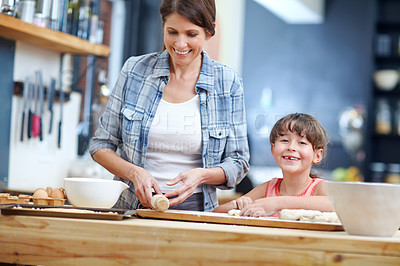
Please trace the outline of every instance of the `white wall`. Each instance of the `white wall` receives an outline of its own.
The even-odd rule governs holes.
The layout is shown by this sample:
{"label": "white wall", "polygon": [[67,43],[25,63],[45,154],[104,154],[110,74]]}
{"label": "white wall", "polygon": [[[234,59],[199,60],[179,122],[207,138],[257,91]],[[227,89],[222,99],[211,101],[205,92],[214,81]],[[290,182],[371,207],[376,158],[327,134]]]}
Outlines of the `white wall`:
{"label": "white wall", "polygon": [[205,49],[211,58],[233,68],[241,75],[242,69],[243,40],[244,32],[245,1],[246,0],[216,0],[216,7],[217,11],[216,18],[216,34],[205,44]]}
{"label": "white wall", "polygon": [[[63,117],[61,145],[61,150],[57,146],[58,123],[60,118],[60,105],[56,101],[53,107],[54,114],[52,134],[48,135],[49,123],[49,113],[47,110],[47,101],[45,107],[45,112],[43,120],[44,131],[43,142],[39,141],[39,138],[32,138],[28,140],[25,134],[23,143],[20,141],[20,137],[23,102],[22,97],[17,96],[13,96],[12,104],[9,173],[8,189],[22,191],[30,192],[39,187],[59,187],[63,186],[63,178],[67,177],[69,168],[71,164],[77,157],[77,147],[78,143],[76,129],[79,122],[81,99],[80,93],[72,93],[69,102],[65,103],[63,109]],[[51,77],[59,79],[60,63],[60,53],[44,49],[17,41],[16,46],[14,64],[14,81],[24,81],[26,75],[32,75],[38,70],[42,71],[44,84],[48,84]]]}
{"label": "white wall", "polygon": [[112,0],[113,4],[111,23],[110,40],[110,51],[108,73],[108,84],[109,88],[113,88],[118,78],[121,69],[123,65],[123,56],[124,36],[125,24],[124,26],[126,16],[125,11],[125,1],[121,0]]}

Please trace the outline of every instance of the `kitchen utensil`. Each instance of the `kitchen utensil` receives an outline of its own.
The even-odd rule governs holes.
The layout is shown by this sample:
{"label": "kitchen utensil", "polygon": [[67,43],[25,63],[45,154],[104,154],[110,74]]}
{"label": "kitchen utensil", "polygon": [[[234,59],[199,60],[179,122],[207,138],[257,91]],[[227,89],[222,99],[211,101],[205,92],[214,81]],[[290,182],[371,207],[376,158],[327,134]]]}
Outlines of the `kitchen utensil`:
{"label": "kitchen utensil", "polygon": [[21,129],[21,133],[20,140],[23,141],[24,137],[24,128],[26,111],[28,106],[29,88],[29,82],[30,82],[28,77],[26,77],[25,82],[23,88],[23,105],[22,114]]}
{"label": "kitchen utensil", "polygon": [[12,16],[14,15],[15,7],[15,0],[4,0],[0,1],[0,9],[1,13]]}
{"label": "kitchen utensil", "polygon": [[39,123],[39,137],[40,141],[43,141],[43,123],[44,105],[44,91],[42,77],[42,72],[40,71],[37,72],[39,83],[38,81],[39,91],[39,102],[40,106]]}
{"label": "kitchen utensil", "polygon": [[60,116],[58,128],[58,148],[61,148],[61,138],[62,126],[63,110],[64,96],[64,92],[62,88],[60,87],[59,93],[59,97],[60,103],[59,101],[60,109]]}
{"label": "kitchen utensil", "polygon": [[67,198],[69,203],[76,207],[110,208],[116,203],[120,195],[123,191],[129,187],[128,185],[120,181],[106,179],[92,178],[74,177],[69,178],[64,178],[64,187],[66,192]]}
{"label": "kitchen utensil", "polygon": [[35,82],[34,97],[35,101],[34,106],[34,113],[32,119],[32,135],[34,138],[38,136],[40,133],[40,117],[39,113],[40,103],[40,79],[39,72],[36,72],[35,75]]}
{"label": "kitchen utensil", "polygon": [[63,111],[64,95],[63,86],[64,88],[63,79],[63,72],[64,58],[64,54],[61,54],[60,63],[60,74],[59,81],[60,79],[59,85],[60,83],[59,94],[59,98],[60,112],[60,116],[58,128],[58,139],[57,141],[59,150],[61,147],[61,143],[62,123]]}
{"label": "kitchen utensil", "polygon": [[32,105],[34,104],[34,87],[32,83],[29,83],[28,90],[28,117],[27,136],[29,140],[32,136],[32,127],[33,113],[33,109]]}
{"label": "kitchen utensil", "polygon": [[20,19],[25,22],[30,23],[34,22],[33,21],[35,10],[35,8],[36,2],[32,0],[23,0],[19,2],[19,8],[21,12],[21,16]]}
{"label": "kitchen utensil", "polygon": [[331,203],[341,222],[346,232],[351,235],[377,236],[386,237],[393,236],[400,226],[400,185],[381,183],[349,182],[329,181],[325,181],[325,187]]}
{"label": "kitchen utensil", "polygon": [[50,83],[50,87],[47,94],[48,110],[50,112],[49,127],[49,133],[50,135],[52,131],[53,117],[53,107],[55,96],[55,92],[56,80],[53,78],[52,78]]}

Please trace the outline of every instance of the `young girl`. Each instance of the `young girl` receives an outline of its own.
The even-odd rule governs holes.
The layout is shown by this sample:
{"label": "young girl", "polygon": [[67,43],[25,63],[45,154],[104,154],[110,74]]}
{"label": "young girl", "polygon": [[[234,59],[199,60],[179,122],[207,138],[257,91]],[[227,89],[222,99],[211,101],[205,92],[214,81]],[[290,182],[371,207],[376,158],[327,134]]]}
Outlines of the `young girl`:
{"label": "young girl", "polygon": [[311,170],[312,166],[320,163],[326,150],[327,142],[326,133],[324,129],[316,119],[311,115],[299,113],[294,113],[286,116],[277,121],[270,133],[271,152],[277,164],[282,170],[283,178],[275,178],[258,186],[243,196],[216,208],[213,212],[227,212],[232,209],[237,209],[241,210],[240,215],[257,217],[262,216],[279,216],[279,211],[283,209],[303,209],[325,211],[333,211],[323,185],[323,180],[317,177]]}

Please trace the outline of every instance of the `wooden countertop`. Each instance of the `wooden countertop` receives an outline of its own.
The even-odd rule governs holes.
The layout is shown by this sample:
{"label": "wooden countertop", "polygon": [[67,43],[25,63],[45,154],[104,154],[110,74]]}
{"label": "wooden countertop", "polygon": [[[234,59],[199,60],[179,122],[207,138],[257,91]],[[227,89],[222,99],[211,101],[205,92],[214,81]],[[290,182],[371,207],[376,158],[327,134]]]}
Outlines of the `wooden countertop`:
{"label": "wooden countertop", "polygon": [[233,264],[237,265],[250,264],[314,265],[345,264],[369,265],[400,264],[400,231],[392,237],[373,237],[351,236],[342,231],[316,231],[216,224],[133,218],[117,221],[64,218],[54,218],[35,216],[0,216],[0,262],[22,264],[69,265],[113,265],[124,264],[129,265],[158,264],[162,265],[193,264],[201,265],[208,264]]}

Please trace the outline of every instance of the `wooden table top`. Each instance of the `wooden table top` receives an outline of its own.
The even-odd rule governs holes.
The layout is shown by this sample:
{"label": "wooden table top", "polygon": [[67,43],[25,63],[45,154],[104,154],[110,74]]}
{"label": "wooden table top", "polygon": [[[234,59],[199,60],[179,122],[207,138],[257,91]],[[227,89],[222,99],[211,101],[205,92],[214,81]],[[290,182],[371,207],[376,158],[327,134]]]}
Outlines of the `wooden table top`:
{"label": "wooden table top", "polygon": [[378,237],[352,236],[343,231],[320,231],[205,223],[135,218],[120,220],[98,220],[33,216],[8,216],[0,215],[0,262],[23,264],[65,265],[72,264],[120,265],[119,264],[138,265],[158,263],[162,265],[192,264],[232,264],[236,265],[260,263],[306,265],[312,264],[321,265],[340,263],[364,264],[369,265],[400,264],[400,234],[399,230],[393,237]]}

